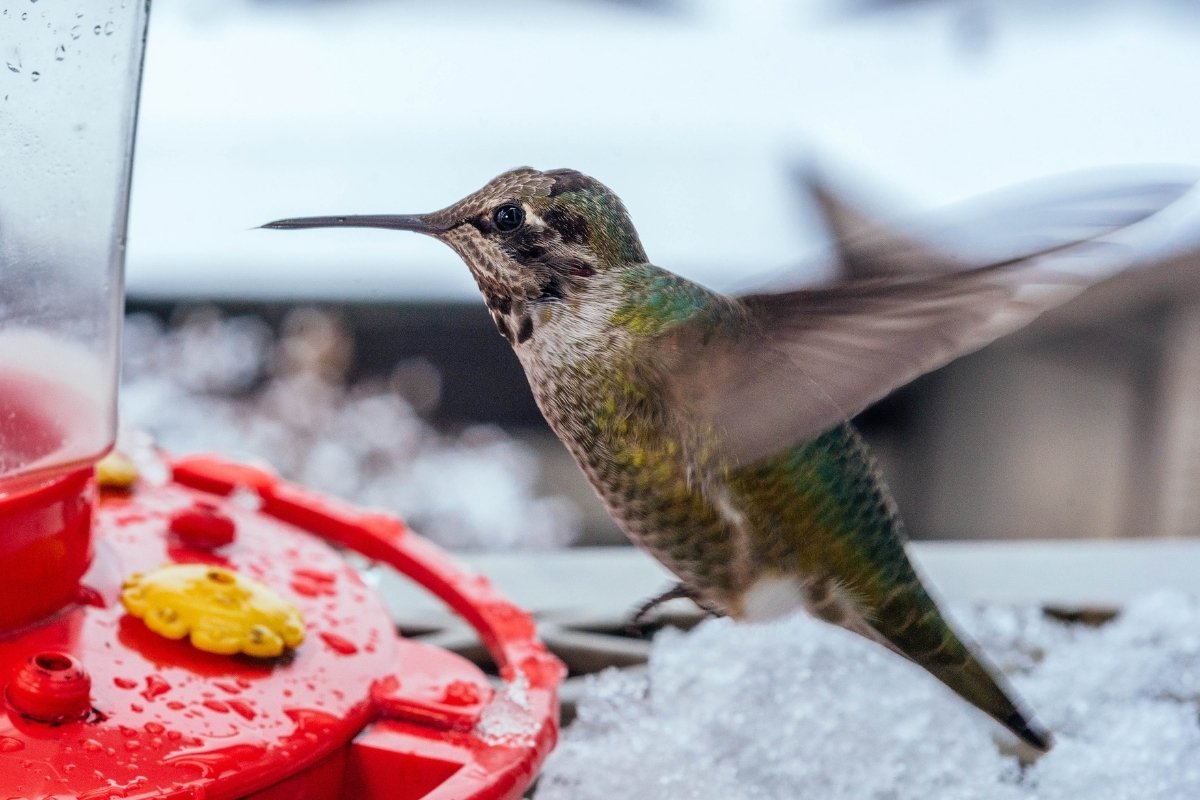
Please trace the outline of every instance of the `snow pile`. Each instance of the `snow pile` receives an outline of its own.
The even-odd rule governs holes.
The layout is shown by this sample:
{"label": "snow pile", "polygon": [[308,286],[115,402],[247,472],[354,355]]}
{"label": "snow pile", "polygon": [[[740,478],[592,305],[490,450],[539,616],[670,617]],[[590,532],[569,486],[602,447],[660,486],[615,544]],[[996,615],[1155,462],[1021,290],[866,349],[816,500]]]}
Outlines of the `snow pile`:
{"label": "snow pile", "polygon": [[121,411],[123,428],[146,430],[173,455],[213,451],[231,458],[264,461],[285,477],[358,504],[399,514],[420,532],[451,548],[504,549],[565,546],[578,536],[579,512],[565,497],[536,495],[538,464],[535,453],[496,428],[477,426],[450,437],[435,430],[413,410],[436,402],[438,376],[429,364],[400,364],[392,380],[347,386],[344,379],[351,357],[350,339],[329,316],[309,310],[294,312],[285,322],[279,340],[258,317],[222,318],[213,310],[194,312],[169,331],[150,315],[132,315],[126,321]]}
{"label": "snow pile", "polygon": [[645,675],[609,671],[594,678],[564,739],[547,763],[536,800],[638,798],[781,800],[1080,800],[1182,800],[1200,797],[1200,601],[1167,592],[1136,600],[1117,620],[1098,628],[1059,623],[1032,609],[961,609],[955,616],[1009,672],[1014,686],[1058,738],[1053,751],[1025,769],[998,750],[992,735],[996,727],[915,666],[854,635],[802,616],[750,627],[722,619],[708,621],[686,634],[668,630],[658,637]]}
{"label": "snow pile", "polygon": [[542,722],[533,714],[528,695],[528,679],[519,671],[515,680],[506,683],[484,710],[476,726],[475,732],[486,744],[519,747],[532,747]]}

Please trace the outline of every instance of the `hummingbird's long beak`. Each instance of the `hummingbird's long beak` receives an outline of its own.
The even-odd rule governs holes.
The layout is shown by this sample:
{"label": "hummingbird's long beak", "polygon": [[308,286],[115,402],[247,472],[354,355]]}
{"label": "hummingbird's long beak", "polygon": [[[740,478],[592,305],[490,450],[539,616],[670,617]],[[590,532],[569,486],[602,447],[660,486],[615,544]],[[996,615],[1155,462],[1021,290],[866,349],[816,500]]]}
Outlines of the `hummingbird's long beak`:
{"label": "hummingbird's long beak", "polygon": [[335,216],[292,218],[273,221],[261,226],[266,229],[292,229],[352,227],[378,228],[411,231],[436,236],[446,231],[446,227],[431,222],[426,215],[359,215],[357,216]]}

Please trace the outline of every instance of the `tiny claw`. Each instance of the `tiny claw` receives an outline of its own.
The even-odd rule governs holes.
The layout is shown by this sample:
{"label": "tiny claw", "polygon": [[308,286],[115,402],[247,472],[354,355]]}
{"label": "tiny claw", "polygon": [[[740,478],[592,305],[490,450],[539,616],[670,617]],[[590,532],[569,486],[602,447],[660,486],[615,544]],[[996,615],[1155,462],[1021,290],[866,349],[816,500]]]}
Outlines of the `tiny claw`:
{"label": "tiny claw", "polygon": [[692,600],[700,609],[712,616],[723,616],[722,612],[703,601],[699,592],[679,581],[661,593],[650,598],[638,606],[626,624],[626,634],[634,638],[641,638],[645,633],[639,628],[646,620],[647,615],[658,606],[672,600],[684,598]]}

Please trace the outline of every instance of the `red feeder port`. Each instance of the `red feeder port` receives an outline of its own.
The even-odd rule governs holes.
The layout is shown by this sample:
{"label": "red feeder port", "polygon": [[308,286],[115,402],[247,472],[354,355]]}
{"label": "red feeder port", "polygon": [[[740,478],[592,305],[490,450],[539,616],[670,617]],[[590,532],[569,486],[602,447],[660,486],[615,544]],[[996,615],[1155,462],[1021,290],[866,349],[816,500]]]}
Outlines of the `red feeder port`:
{"label": "red feeder port", "polygon": [[62,723],[81,719],[87,715],[91,707],[91,678],[76,658],[58,651],[43,651],[32,656],[16,670],[6,688],[5,695],[11,709],[26,719],[46,723]]}
{"label": "red feeder port", "polygon": [[208,501],[197,501],[191,508],[181,511],[172,517],[169,528],[185,546],[205,550],[211,550],[231,543],[236,535],[236,527],[231,518],[220,512],[216,504]]}
{"label": "red feeder port", "polygon": [[[24,607],[0,639],[0,678],[6,681],[0,719],[0,787],[17,796],[283,800],[287,799],[490,800],[522,797],[557,737],[557,691],[565,669],[535,638],[533,621],[494,592],[486,579],[461,571],[444,553],[390,517],[366,513],[279,480],[268,472],[204,457],[173,463],[173,481],[163,486],[142,480],[130,491],[102,492],[93,512],[89,481],[75,477],[76,501],[93,520],[92,537],[60,538],[67,563],[92,564],[80,583],[41,599],[30,585],[19,595],[0,582],[0,598]],[[204,564],[215,574],[239,576],[227,586],[263,586],[300,612],[306,628],[303,641],[274,659],[206,652],[192,645],[189,632],[162,625],[174,638],[156,633],[121,603],[122,586],[165,565]],[[382,602],[331,545],[348,548],[393,566],[446,602],[476,628],[509,685],[500,690],[474,665],[455,654],[398,636]],[[33,507],[24,495],[14,506],[0,501],[0,543],[21,534]],[[229,619],[190,615],[182,606],[166,618],[206,627],[206,634],[228,633]],[[0,573],[7,576],[24,555],[0,552]],[[44,497],[48,504],[69,502],[62,487]],[[220,604],[224,584],[205,588]]]}

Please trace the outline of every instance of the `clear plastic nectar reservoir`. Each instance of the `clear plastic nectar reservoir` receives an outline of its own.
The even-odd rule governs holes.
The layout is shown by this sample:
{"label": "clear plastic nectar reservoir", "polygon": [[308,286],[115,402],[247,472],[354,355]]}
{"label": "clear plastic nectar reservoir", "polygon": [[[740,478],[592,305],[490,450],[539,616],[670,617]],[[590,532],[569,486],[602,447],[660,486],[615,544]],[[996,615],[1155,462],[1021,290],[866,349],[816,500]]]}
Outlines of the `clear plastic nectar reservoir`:
{"label": "clear plastic nectar reservoir", "polygon": [[147,11],[144,1],[104,3],[0,3],[0,152],[0,300],[0,497],[96,460],[110,448],[115,438],[119,335],[123,301],[123,264],[132,149]]}

